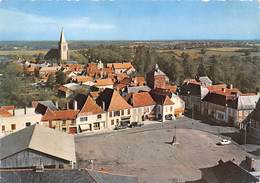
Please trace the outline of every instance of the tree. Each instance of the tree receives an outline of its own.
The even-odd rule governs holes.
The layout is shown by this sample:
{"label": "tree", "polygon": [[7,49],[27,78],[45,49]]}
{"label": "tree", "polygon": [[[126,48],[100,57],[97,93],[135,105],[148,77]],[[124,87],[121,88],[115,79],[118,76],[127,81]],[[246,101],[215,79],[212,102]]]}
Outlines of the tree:
{"label": "tree", "polygon": [[200,63],[197,69],[197,75],[198,77],[207,76],[206,70],[204,65],[203,62],[200,62]]}
{"label": "tree", "polygon": [[59,70],[56,74],[56,82],[57,84],[61,84],[61,85],[66,83],[67,78],[66,77],[66,76],[63,71]]}
{"label": "tree", "polygon": [[46,84],[47,87],[53,88],[54,87],[56,83],[55,78],[53,74],[50,74],[48,77]]}

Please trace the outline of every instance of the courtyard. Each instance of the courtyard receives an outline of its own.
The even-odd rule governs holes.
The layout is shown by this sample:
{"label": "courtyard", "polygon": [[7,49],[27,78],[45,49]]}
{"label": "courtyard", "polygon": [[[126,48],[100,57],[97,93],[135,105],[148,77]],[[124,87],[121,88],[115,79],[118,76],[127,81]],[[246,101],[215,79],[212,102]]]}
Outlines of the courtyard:
{"label": "courtyard", "polygon": [[[169,121],[163,124],[159,123],[154,123],[146,125],[140,128],[136,128],[110,132],[111,133],[96,134],[84,136],[76,136],[75,139],[78,162],[80,167],[86,167],[90,168],[89,164],[89,160],[93,160],[93,168],[97,170],[101,170],[118,174],[125,174],[138,176],[140,183],[161,182],[165,183],[179,181],[189,181],[201,179],[201,174],[199,169],[216,165],[221,158],[223,161],[235,159],[239,164],[245,157],[250,155],[244,149],[244,147],[233,141],[230,145],[222,146],[215,145],[225,136],[220,134],[231,134],[237,132],[237,129],[231,127],[215,126],[207,124],[185,117],[173,121]],[[175,134],[178,143],[174,145],[169,144]]]}

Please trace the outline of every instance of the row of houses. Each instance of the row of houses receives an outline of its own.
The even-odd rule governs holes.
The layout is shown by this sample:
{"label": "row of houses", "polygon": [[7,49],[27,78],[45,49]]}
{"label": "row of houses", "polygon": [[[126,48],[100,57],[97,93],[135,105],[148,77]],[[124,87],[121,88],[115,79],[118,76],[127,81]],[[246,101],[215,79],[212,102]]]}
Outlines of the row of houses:
{"label": "row of houses", "polygon": [[231,85],[222,84],[218,84],[212,85],[212,81],[207,77],[200,77],[195,79],[185,80],[184,84],[180,88],[178,92],[180,97],[185,101],[186,107],[190,114],[193,118],[199,118],[219,123],[223,123],[227,125],[234,126],[241,129],[244,125],[251,113],[255,110],[257,101],[259,100],[260,95],[256,93],[242,93],[239,89],[235,88]]}
{"label": "row of houses", "polygon": [[5,117],[0,115],[1,123],[0,134],[7,134],[37,123],[42,125],[72,134],[93,131],[97,131],[105,129],[113,129],[119,126],[126,126],[134,122],[141,122],[147,120],[157,120],[164,121],[168,119],[173,119],[182,115],[184,111],[184,104],[182,100],[174,94],[169,92],[167,94],[163,94],[156,90],[152,90],[149,92],[144,91],[136,93],[131,93],[123,97],[117,90],[106,88],[105,90],[95,95],[79,96],[72,100],[72,109],[60,110],[50,101],[44,101],[34,102],[34,108],[26,108],[26,111],[31,111],[20,115],[13,115],[7,110],[4,111],[9,114]]}

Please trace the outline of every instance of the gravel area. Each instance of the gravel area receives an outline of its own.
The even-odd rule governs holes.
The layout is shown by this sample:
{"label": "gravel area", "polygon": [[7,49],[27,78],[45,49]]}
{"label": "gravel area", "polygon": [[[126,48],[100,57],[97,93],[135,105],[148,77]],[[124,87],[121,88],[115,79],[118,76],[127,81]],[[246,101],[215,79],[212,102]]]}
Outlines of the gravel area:
{"label": "gravel area", "polygon": [[[201,173],[199,169],[212,166],[217,164],[218,160],[231,160],[234,158],[239,163],[249,154],[245,152],[243,147],[232,141],[232,144],[225,146],[219,146],[215,144],[220,141],[222,136],[218,134],[229,133],[234,133],[238,130],[230,127],[214,126],[210,125],[184,117],[175,121],[169,121],[162,125],[161,123],[155,123],[138,128],[119,131],[115,131],[108,133],[84,136],[80,135],[75,137],[76,145],[76,150],[79,164],[82,168],[88,166],[88,160],[94,160],[94,169],[102,169],[109,172],[120,174],[138,175],[140,183],[156,182],[169,183],[177,180],[181,181],[196,180],[201,178]],[[175,125],[177,134],[177,144],[173,146],[169,144],[175,133]]]}

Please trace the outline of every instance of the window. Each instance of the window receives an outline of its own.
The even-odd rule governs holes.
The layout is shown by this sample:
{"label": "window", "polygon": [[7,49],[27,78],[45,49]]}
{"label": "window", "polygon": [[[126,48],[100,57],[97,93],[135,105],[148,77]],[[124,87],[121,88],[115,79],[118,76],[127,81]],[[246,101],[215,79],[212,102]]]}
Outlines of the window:
{"label": "window", "polygon": [[87,121],[88,118],[86,117],[82,117],[81,116],[80,121]]}
{"label": "window", "polygon": [[130,109],[127,110],[128,115],[130,115]]}
{"label": "window", "polygon": [[170,110],[171,113],[173,111],[173,107],[171,105]]}
{"label": "window", "polygon": [[26,128],[27,127],[31,125],[31,122],[26,122],[25,126],[26,124]]}
{"label": "window", "polygon": [[63,126],[67,125],[66,124],[66,120],[63,120],[62,123]]}
{"label": "window", "polygon": [[101,119],[102,117],[102,115],[100,113],[98,116],[97,114],[97,119]]}
{"label": "window", "polygon": [[94,128],[100,127],[100,123],[95,123],[93,124]]}
{"label": "window", "polygon": [[124,110],[121,110],[121,115],[124,115]]}
{"label": "window", "polygon": [[114,111],[114,116],[120,116],[120,111]]}
{"label": "window", "polygon": [[66,128],[62,128],[62,131],[65,132],[68,130]]}
{"label": "window", "polygon": [[111,125],[114,125],[114,120],[111,120]]}
{"label": "window", "polygon": [[109,112],[109,117],[113,117],[113,113],[111,112]]}
{"label": "window", "polygon": [[16,129],[16,125],[15,124],[11,124],[11,129],[14,130]]}
{"label": "window", "polygon": [[117,125],[119,125],[119,119],[117,119],[116,122]]}
{"label": "window", "polygon": [[2,129],[2,131],[5,131],[5,126],[3,124]]}

